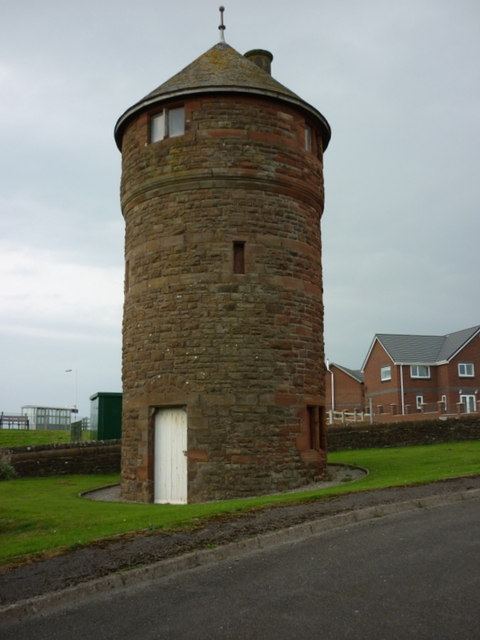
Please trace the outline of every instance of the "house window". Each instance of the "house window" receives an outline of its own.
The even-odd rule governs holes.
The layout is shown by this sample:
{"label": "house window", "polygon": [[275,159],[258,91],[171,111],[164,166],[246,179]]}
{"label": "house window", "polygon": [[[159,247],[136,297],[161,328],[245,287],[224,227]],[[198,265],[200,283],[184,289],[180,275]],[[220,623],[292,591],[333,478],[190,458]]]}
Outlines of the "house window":
{"label": "house window", "polygon": [[470,362],[469,363],[465,362],[463,363],[458,363],[458,373],[459,377],[474,377],[474,364]]}
{"label": "house window", "polygon": [[441,397],[441,401],[443,405],[443,409],[445,413],[447,410],[447,397],[446,395],[442,395]]}
{"label": "house window", "polygon": [[417,395],[416,398],[416,406],[417,410],[421,410],[423,403],[424,405],[424,400],[423,395]]}
{"label": "house window", "polygon": [[474,394],[460,394],[460,401],[462,404],[462,411],[465,413],[472,413],[476,412],[477,408],[476,395]]}
{"label": "house window", "polygon": [[391,366],[382,366],[380,372],[381,381],[387,381],[391,380]]}
{"label": "house window", "polygon": [[410,375],[412,379],[415,378],[422,378],[426,379],[430,378],[430,367],[425,365],[412,365],[410,368]]}
{"label": "house window", "polygon": [[183,135],[185,127],[184,122],[184,106],[170,109],[165,109],[151,117],[150,122],[150,142],[153,143],[168,137]]}
{"label": "house window", "polygon": [[236,274],[245,274],[245,242],[233,242],[233,272]]}

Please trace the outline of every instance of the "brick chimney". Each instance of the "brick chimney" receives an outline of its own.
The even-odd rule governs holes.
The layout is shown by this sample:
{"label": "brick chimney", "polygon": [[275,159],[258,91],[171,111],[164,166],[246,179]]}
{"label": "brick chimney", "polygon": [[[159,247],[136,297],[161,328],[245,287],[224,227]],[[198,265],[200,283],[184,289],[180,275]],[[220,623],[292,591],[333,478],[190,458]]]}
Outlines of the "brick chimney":
{"label": "brick chimney", "polygon": [[273,59],[273,55],[269,51],[261,49],[255,49],[248,51],[243,56],[255,63],[259,67],[270,75],[271,75],[271,63]]}

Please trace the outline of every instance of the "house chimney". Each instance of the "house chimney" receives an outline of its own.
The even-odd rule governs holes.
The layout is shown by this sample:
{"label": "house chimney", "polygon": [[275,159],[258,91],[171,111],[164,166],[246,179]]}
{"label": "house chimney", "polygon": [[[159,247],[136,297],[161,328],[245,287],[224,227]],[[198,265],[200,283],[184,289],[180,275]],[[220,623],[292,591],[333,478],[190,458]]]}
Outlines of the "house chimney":
{"label": "house chimney", "polygon": [[259,67],[270,75],[271,75],[271,63],[273,59],[273,55],[269,51],[261,49],[255,49],[248,51],[243,56],[255,63]]}

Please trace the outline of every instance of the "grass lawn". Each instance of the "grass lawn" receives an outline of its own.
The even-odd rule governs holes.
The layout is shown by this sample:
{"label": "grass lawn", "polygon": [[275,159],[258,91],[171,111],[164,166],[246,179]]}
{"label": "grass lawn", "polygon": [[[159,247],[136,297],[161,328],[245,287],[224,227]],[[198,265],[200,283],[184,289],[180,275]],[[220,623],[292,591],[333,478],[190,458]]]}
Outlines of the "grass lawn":
{"label": "grass lawn", "polygon": [[480,474],[480,440],[436,445],[382,449],[369,449],[329,453],[329,462],[355,465],[367,468],[370,474],[362,480],[326,489],[246,499],[187,505],[165,505],[110,503],[90,501],[79,497],[80,492],[118,482],[118,475],[59,476],[47,478],[23,478],[0,482],[0,564],[6,564],[26,554],[39,553],[53,553],[58,549],[74,547],[117,534],[144,529],[168,529],[195,525],[202,519],[210,516],[241,511],[273,504],[321,498],[344,493],[385,487],[430,482],[444,478]]}
{"label": "grass lawn", "polygon": [[[6,448],[20,446],[28,446],[53,444],[62,443],[70,443],[71,439],[71,434],[70,430],[34,430],[0,429],[0,448]],[[92,430],[83,430],[81,436],[81,441],[95,440],[96,436]]]}
{"label": "grass lawn", "polygon": [[70,430],[42,430],[8,429],[0,429],[0,448],[5,448],[19,446],[30,446],[47,444],[62,443],[70,442]]}

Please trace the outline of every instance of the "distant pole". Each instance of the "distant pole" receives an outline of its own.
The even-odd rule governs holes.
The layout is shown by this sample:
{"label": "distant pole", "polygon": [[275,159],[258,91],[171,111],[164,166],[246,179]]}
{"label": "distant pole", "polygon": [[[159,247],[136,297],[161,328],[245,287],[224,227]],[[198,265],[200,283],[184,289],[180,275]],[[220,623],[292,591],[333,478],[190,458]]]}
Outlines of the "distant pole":
{"label": "distant pole", "polygon": [[73,407],[76,411],[77,407],[77,402],[78,382],[78,371],[76,368],[75,370],[71,369],[69,369],[65,370],[66,373],[70,373],[74,372],[75,376],[74,377],[74,402]]}

